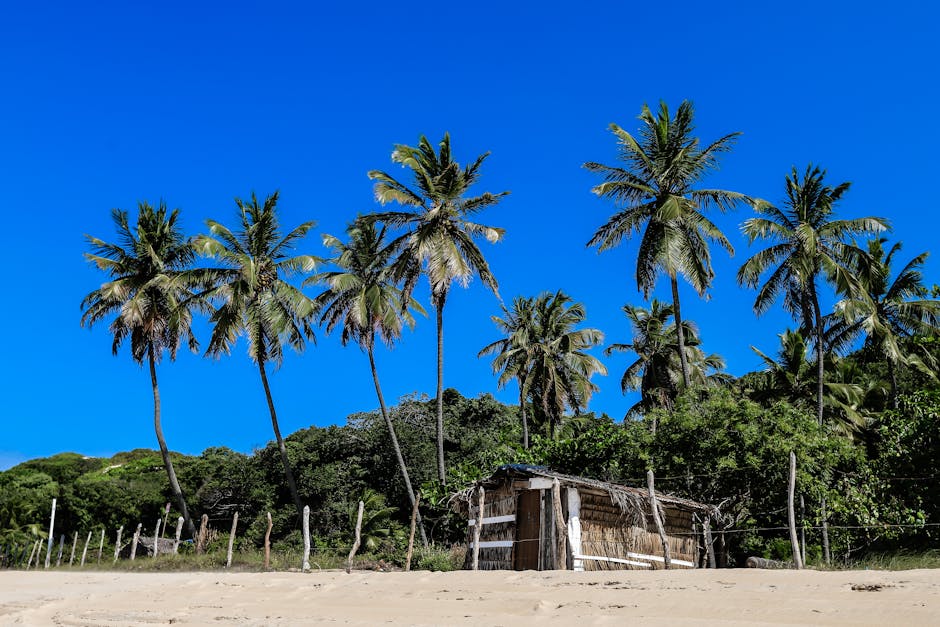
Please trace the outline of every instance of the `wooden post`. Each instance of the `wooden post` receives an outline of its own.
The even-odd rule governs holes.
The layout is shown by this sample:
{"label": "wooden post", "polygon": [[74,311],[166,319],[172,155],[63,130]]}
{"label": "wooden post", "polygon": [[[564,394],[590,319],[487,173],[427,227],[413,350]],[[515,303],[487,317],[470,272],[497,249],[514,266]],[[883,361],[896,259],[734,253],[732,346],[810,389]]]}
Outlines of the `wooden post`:
{"label": "wooden post", "polygon": [[827,500],[824,495],[821,500],[822,536],[823,553],[824,561],[828,567],[830,564],[830,549],[828,529]]}
{"label": "wooden post", "polygon": [[196,542],[195,550],[197,554],[201,554],[205,552],[206,548],[205,545],[207,536],[208,516],[207,514],[202,514],[200,526]]}
{"label": "wooden post", "polygon": [[73,537],[73,541],[70,559],[69,562],[69,566],[71,567],[74,561],[77,543],[78,533],[79,532],[75,531]]}
{"label": "wooden post", "polygon": [[[157,525],[153,531],[153,559],[157,559],[157,555],[160,551],[160,523],[163,522],[163,518],[157,517]],[[163,527],[166,527],[166,523],[164,523]],[[171,504],[167,503],[167,507]]]}
{"label": "wooden post", "polygon": [[228,546],[227,555],[226,568],[230,568],[232,561],[233,553],[233,549],[237,526],[238,518],[238,512],[234,513]]}
{"label": "wooden post", "polygon": [[56,567],[60,567],[62,558],[64,548],[65,534],[61,534],[60,537],[59,547],[57,556]]}
{"label": "wooden post", "polygon": [[652,516],[662,543],[664,556],[664,569],[671,569],[671,555],[668,541],[659,512],[659,509],[654,486],[654,474],[652,470],[648,470],[647,475],[647,480]]}
{"label": "wooden post", "polygon": [[308,505],[305,505],[303,510],[302,519],[302,529],[304,546],[304,550],[302,564],[302,572],[306,572],[310,570],[310,566],[309,559],[311,542],[310,541],[310,534],[309,523],[310,509]]}
{"label": "wooden post", "polygon": [[115,547],[113,563],[117,563],[119,558],[119,554],[121,549],[121,540],[123,529],[123,524],[117,530]]}
{"label": "wooden post", "polygon": [[788,512],[789,530],[793,560],[794,564],[797,569],[802,569],[803,567],[796,530],[795,522],[794,501],[794,497],[796,478],[796,458],[795,453],[791,451],[789,460],[790,464],[788,491],[788,499],[787,506]]}
{"label": "wooden post", "polygon": [[346,571],[348,575],[351,571],[354,557],[360,545],[361,539],[361,529],[364,507],[364,502],[359,500],[357,520],[355,530],[355,536],[354,543],[348,556]]}
{"label": "wooden post", "polygon": [[270,540],[270,536],[273,526],[272,517],[270,512],[267,512],[267,526],[264,543],[264,564],[263,566],[264,570],[268,570],[270,566],[270,551],[271,547]]}
{"label": "wooden post", "polygon": [[806,563],[806,551],[805,528],[805,502],[803,494],[800,494],[800,535],[801,557],[804,567]]}
{"label": "wooden post", "polygon": [[104,527],[101,528],[99,548],[97,559],[97,563],[100,564],[103,551],[103,547],[105,535],[105,531]]}
{"label": "wooden post", "polygon": [[485,491],[483,487],[479,486],[477,491],[478,495],[477,502],[477,514],[474,527],[473,534],[472,570],[477,571],[478,567],[480,548],[480,539],[482,531],[484,517],[485,495]]}
{"label": "wooden post", "polygon": [[561,500],[560,482],[557,478],[553,480],[552,491],[552,502],[555,531],[555,570],[567,570],[567,553],[566,549],[567,535],[567,527],[564,517]]}
{"label": "wooden post", "polygon": [[410,525],[410,529],[408,546],[404,571],[409,573],[413,554],[414,542],[418,510],[421,497],[420,490],[415,495],[415,502],[413,508]]}
{"label": "wooden post", "polygon": [[85,562],[87,554],[88,547],[93,532],[89,530],[84,546],[80,564],[80,567],[84,567]]}
{"label": "wooden post", "polygon": [[705,545],[708,568],[715,569],[716,567],[716,563],[713,540],[711,531],[710,520],[710,515],[706,514],[703,523],[703,527],[706,547]]}
{"label": "wooden post", "polygon": [[165,505],[164,515],[162,521],[162,530],[159,535],[162,539],[166,532],[166,527],[168,520],[170,509],[170,504],[168,501]]}
{"label": "wooden post", "polygon": [[179,516],[177,520],[175,531],[175,535],[173,547],[173,553],[178,555],[178,549],[180,542],[183,524],[184,522],[184,517]]}
{"label": "wooden post", "polygon": [[57,499],[53,497],[52,501],[51,512],[48,536],[48,543],[45,560],[44,567],[46,569],[50,568],[51,557],[54,540],[54,533],[53,535]]}
{"label": "wooden post", "polygon": [[139,540],[140,532],[142,527],[142,523],[138,523],[138,525],[133,536],[131,549],[130,560],[134,561],[136,557],[137,548]]}
{"label": "wooden post", "polygon": [[41,540],[36,540],[38,541],[33,542],[31,551],[26,566],[26,570],[29,570],[40,543],[41,543]]}

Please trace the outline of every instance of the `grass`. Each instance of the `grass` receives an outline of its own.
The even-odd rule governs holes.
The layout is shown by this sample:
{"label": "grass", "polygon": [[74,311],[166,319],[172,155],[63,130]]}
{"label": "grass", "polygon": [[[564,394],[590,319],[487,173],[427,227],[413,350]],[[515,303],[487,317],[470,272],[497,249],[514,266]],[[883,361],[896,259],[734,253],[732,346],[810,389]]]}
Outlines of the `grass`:
{"label": "grass", "polygon": [[904,552],[869,554],[864,557],[839,566],[835,566],[834,569],[849,570],[889,570],[936,569],[940,568],[940,550],[929,550],[922,552]]}

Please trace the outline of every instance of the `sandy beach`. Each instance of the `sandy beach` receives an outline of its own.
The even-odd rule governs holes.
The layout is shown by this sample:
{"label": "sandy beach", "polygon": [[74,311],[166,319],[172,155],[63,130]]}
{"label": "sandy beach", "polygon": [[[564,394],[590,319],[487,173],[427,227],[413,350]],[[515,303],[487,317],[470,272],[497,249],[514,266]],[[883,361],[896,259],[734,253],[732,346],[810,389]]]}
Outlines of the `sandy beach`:
{"label": "sandy beach", "polygon": [[940,624],[940,570],[838,572],[734,570],[699,570],[671,572],[521,572],[381,573],[377,572],[263,573],[0,572],[0,625],[210,625],[391,624],[424,625],[478,624],[493,625],[608,625],[639,621],[655,624],[792,624],[891,625]]}

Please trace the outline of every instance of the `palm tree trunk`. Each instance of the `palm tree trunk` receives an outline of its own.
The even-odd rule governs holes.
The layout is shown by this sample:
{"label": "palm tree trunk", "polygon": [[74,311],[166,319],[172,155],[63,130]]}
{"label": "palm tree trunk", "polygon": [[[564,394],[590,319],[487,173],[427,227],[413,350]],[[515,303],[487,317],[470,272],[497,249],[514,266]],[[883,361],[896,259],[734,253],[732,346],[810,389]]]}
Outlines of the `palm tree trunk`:
{"label": "palm tree trunk", "polygon": [[525,378],[519,378],[519,390],[520,410],[523,432],[523,443],[525,451],[529,449],[529,433],[527,421],[525,401]]}
{"label": "palm tree trunk", "polygon": [[443,322],[443,310],[446,298],[446,293],[434,298],[437,327],[437,384],[436,393],[437,445],[438,477],[442,485],[446,485],[443,442]]}
{"label": "palm tree trunk", "polygon": [[303,514],[303,507],[299,497],[296,485],[287,454],[286,447],[280,431],[272,396],[266,374],[265,365],[263,360],[258,361],[259,370],[262,381],[271,418],[272,424],[291,496],[297,510],[298,516],[302,518]]}
{"label": "palm tree trunk", "polygon": [[149,364],[154,402],[154,426],[158,443],[170,484],[171,490],[183,516],[186,527],[191,537],[195,538],[196,531],[192,521],[172,463],[162,430],[161,403],[157,379],[153,346],[150,346],[148,352]]}
{"label": "palm tree trunk", "polygon": [[824,347],[823,326],[821,312],[816,291],[813,284],[811,296],[814,309],[817,362],[817,420],[819,425],[823,425],[823,406],[824,384]]}
{"label": "palm tree trunk", "polygon": [[[416,499],[396,433],[385,403],[378,376],[374,356],[373,339],[368,346],[368,355],[375,388],[383,418],[385,422],[406,488],[411,506],[414,510]],[[428,542],[419,510],[416,520],[424,547],[428,548]]]}
{"label": "palm tree trunk", "polygon": [[685,347],[685,340],[680,307],[680,303],[677,279],[675,273],[670,275],[673,300],[673,310],[677,333],[678,347],[684,387],[688,388],[690,384],[690,376]]}
{"label": "palm tree trunk", "polygon": [[894,362],[888,357],[887,363],[891,387],[891,399],[892,407],[895,411],[899,408],[899,404],[897,372]]}

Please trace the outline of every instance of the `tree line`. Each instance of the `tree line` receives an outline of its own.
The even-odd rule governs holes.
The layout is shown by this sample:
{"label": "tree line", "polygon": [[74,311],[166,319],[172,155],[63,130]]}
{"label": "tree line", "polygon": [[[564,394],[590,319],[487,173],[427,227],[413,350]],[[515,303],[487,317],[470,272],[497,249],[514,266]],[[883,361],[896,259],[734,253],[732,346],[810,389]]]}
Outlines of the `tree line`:
{"label": "tree line", "polygon": [[[623,306],[634,337],[605,349],[636,354],[620,380],[623,390],[640,390],[641,398],[617,433],[634,433],[639,424],[656,442],[666,425],[681,424],[680,408],[697,394],[733,394],[752,402],[758,414],[783,404],[797,414],[812,410],[822,438],[840,437],[856,449],[903,407],[905,396],[935,386],[938,301],[926,289],[921,272],[927,253],[915,256],[894,273],[900,248],[881,237],[890,225],[884,217],[839,218],[835,211],[851,185],[827,183],[825,170],[813,165],[787,174],[780,206],[747,194],[701,186],[739,135],[734,132],[705,145],[695,135],[693,106],[686,100],[673,114],[664,103],[655,113],[644,105],[636,134],[611,124],[618,150],[618,165],[584,164],[603,179],[592,191],[613,203],[615,211],[586,244],[604,251],[637,237],[636,284],[647,299],[661,276],[669,279],[673,302]],[[191,535],[196,531],[164,436],[156,365],[166,356],[172,361],[182,343],[195,352],[201,347],[191,331],[194,315],[205,314],[213,326],[205,354],[228,354],[240,335],[245,335],[266,396],[284,483],[298,517],[302,509],[301,492],[267,379],[267,367],[280,364],[285,348],[302,351],[318,325],[361,347],[367,355],[387,441],[407,502],[415,503],[414,461],[402,447],[394,414],[383,397],[374,352],[377,339],[391,347],[425,310],[412,294],[423,276],[428,279],[437,330],[437,385],[433,403],[436,477],[421,476],[425,491],[444,493],[447,483],[475,472],[445,467],[444,312],[450,290],[476,276],[495,293],[498,284],[478,243],[500,241],[504,230],[476,222],[477,213],[498,203],[508,192],[471,194],[488,152],[464,167],[453,158],[449,134],[435,146],[422,135],[417,146],[396,145],[391,161],[407,168],[412,179],[402,182],[380,170],[369,171],[378,203],[396,207],[356,217],[342,237],[324,235],[330,259],[295,252],[315,224],[310,221],[286,231],[278,221],[277,192],[264,198],[236,199],[238,222],[232,226],[208,219],[206,233],[188,238],[179,228],[179,210],[141,202],[133,225],[127,211],[112,211],[118,238],[113,242],[89,236],[89,259],[110,277],[82,301],[84,326],[109,321],[115,355],[127,339],[133,360],[149,365],[154,403],[154,427],[170,490]],[[514,298],[493,320],[501,336],[481,349],[480,356],[491,355],[499,385],[518,384],[518,440],[489,462],[529,459],[564,465],[545,451],[562,451],[606,422],[585,412],[595,387],[591,377],[607,370],[589,351],[605,342],[600,330],[584,327],[585,308],[560,291]],[[761,355],[768,369],[736,379],[722,372],[723,359],[703,352],[697,326],[682,316],[678,285],[680,277],[704,297],[714,278],[710,245],[733,251],[729,240],[707,216],[710,211],[731,211],[743,204],[754,211],[741,227],[749,241],[767,246],[746,260],[736,276],[742,286],[758,290],[753,308],[759,316],[779,300],[798,326],[782,333],[780,355]],[[608,450],[607,458],[564,467],[581,475],[601,463],[608,478],[630,478],[610,470],[610,463],[633,465]],[[822,312],[820,294],[828,288],[839,298],[833,312]],[[817,480],[830,483],[832,464],[825,463]],[[516,429],[503,424],[500,439]]]}

